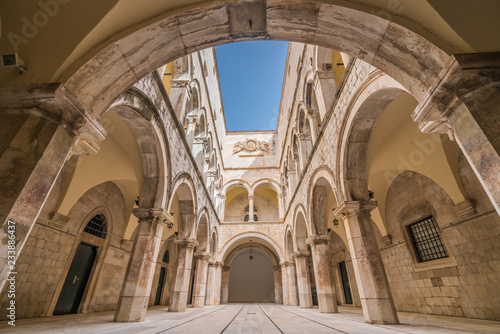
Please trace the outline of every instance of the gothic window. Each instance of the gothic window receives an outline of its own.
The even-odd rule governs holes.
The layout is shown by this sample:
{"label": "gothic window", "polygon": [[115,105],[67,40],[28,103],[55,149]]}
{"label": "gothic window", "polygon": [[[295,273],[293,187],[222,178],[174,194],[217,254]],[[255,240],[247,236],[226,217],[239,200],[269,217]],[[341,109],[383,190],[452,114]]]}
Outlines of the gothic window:
{"label": "gothic window", "polygon": [[433,217],[430,216],[408,226],[408,229],[410,236],[417,258],[418,262],[424,262],[448,257],[448,255],[438,229]]}
{"label": "gothic window", "polygon": [[169,263],[169,251],[167,250],[164,254],[162,261],[167,264]]}
{"label": "gothic window", "polygon": [[106,219],[104,215],[103,214],[99,214],[90,219],[90,220],[87,224],[84,230],[84,232],[85,232],[98,237],[104,239],[106,235]]}
{"label": "gothic window", "polygon": [[[244,218],[244,221],[247,222],[249,221],[249,206],[248,204],[245,208],[245,212],[247,213]],[[256,222],[258,221],[258,217],[255,213],[257,212],[257,208],[254,204],[254,219],[252,219]]]}

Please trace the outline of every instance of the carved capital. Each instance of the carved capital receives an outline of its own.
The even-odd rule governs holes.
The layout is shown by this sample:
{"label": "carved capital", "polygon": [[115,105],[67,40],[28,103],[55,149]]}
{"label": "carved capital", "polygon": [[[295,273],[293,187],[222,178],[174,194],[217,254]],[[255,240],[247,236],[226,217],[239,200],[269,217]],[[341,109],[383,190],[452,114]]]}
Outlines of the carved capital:
{"label": "carved capital", "polygon": [[209,266],[215,266],[213,267],[220,268],[218,267],[222,268],[223,266],[223,262],[217,261],[209,261]]}
{"label": "carved capital", "polygon": [[174,222],[173,216],[164,209],[162,208],[134,208],[131,213],[138,218],[140,223],[141,222],[153,220],[156,220],[157,223],[164,224],[171,222]]}
{"label": "carved capital", "polygon": [[197,125],[199,121],[199,119],[198,115],[187,115],[186,118],[188,125],[191,124]]}
{"label": "carved capital", "polygon": [[199,242],[196,240],[191,238],[188,238],[184,239],[180,239],[174,240],[174,243],[178,245],[181,248],[193,248],[193,249],[199,245]]}
{"label": "carved capital", "polygon": [[297,251],[299,252],[294,252],[293,257],[294,258],[299,258],[308,257],[310,254],[310,252],[304,251]]}
{"label": "carved capital", "polygon": [[306,239],[306,244],[310,245],[321,244],[328,244],[330,240],[330,237],[327,235],[311,235],[310,237]]}
{"label": "carved capital", "polygon": [[195,259],[199,259],[208,261],[212,256],[211,255],[209,252],[195,252],[193,256],[194,256]]}
{"label": "carved capital", "polygon": [[357,215],[363,212],[370,212],[377,207],[377,201],[346,201],[340,206],[334,210],[334,216],[339,219],[343,219],[347,218],[351,216]]}

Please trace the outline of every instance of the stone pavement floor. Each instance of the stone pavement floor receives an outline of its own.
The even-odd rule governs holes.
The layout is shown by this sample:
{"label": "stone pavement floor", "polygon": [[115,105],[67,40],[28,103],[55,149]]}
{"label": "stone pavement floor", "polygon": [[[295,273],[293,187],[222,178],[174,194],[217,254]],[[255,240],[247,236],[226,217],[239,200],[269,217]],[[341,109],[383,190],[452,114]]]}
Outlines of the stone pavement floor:
{"label": "stone pavement floor", "polygon": [[0,322],[0,333],[68,333],[72,334],[95,333],[117,333],[121,334],[136,333],[158,334],[163,333],[200,333],[207,334],[224,333],[228,334],[251,333],[277,334],[282,333],[354,333],[394,333],[444,333],[500,333],[500,322],[399,312],[400,325],[372,325],[364,323],[361,308],[339,307],[339,314],[320,314],[317,308],[309,309],[272,304],[226,304],[217,306],[208,306],[200,309],[188,308],[185,313],[169,313],[166,307],[150,307],[145,321],[138,323],[116,323],[112,321],[114,312],[92,313],[17,320],[15,327],[9,326],[6,321]]}

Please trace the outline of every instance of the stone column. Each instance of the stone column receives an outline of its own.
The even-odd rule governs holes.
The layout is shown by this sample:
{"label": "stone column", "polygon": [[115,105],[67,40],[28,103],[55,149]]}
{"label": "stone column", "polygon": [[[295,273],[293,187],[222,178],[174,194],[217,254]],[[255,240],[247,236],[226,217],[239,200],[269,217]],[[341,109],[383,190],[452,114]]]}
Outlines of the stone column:
{"label": "stone column", "polygon": [[310,152],[311,148],[309,144],[307,142],[305,134],[302,133],[298,134],[299,149],[300,159],[298,159],[300,164],[300,170],[303,171],[308,161],[308,152]]}
{"label": "stone column", "polygon": [[373,229],[374,223],[371,219],[370,213],[378,204],[374,201],[368,201],[364,202],[354,201],[350,201],[343,204],[335,210],[335,215],[344,220],[349,247],[359,291],[365,322],[379,324],[398,324],[399,322],[383,263],[376,239]]}
{"label": "stone column", "polygon": [[139,223],[128,265],[120,296],[114,318],[114,322],[131,322],[144,321],[154,276],[154,272],[158,255],[163,229],[165,223],[173,220],[169,213],[162,209],[150,208],[152,209],[135,208],[132,213],[139,219]]}
{"label": "stone column", "polygon": [[306,116],[309,121],[310,126],[310,130],[312,142],[313,146],[316,142],[319,134],[318,133],[318,126],[317,117],[318,111],[308,110],[307,112],[307,116]]}
{"label": "stone column", "polygon": [[329,242],[329,235],[313,235],[305,241],[311,246],[312,257],[314,269],[317,293],[319,308],[320,313],[337,313],[338,311],[335,293],[332,287],[332,280],[330,276],[330,265]]}
{"label": "stone column", "polygon": [[[187,85],[188,87],[189,80],[186,75],[180,78],[171,80],[171,88],[169,96],[173,109],[181,123],[186,112],[186,97],[189,95]],[[162,79],[164,74],[161,74]]]}
{"label": "stone column", "polygon": [[294,255],[297,274],[297,284],[299,295],[299,302],[301,308],[313,308],[310,280],[309,271],[307,262],[309,254],[307,251],[302,253],[297,253]]}
{"label": "stone column", "polygon": [[283,305],[288,306],[290,305],[290,300],[289,295],[290,293],[288,277],[288,271],[287,266],[288,262],[280,262],[281,269],[282,283],[282,293]]}
{"label": "stone column", "polygon": [[282,192],[278,193],[278,197],[279,215],[279,221],[282,222],[284,221],[285,211],[284,196]]}
{"label": "stone column", "polygon": [[275,299],[275,303],[279,304],[283,304],[283,292],[282,283],[281,270],[281,266],[278,265],[273,267],[274,271],[274,285]]}
{"label": "stone column", "polygon": [[192,151],[193,156],[201,173],[203,173],[204,167],[203,169],[204,162],[205,150],[207,143],[207,142],[206,138],[196,137],[193,142]]}
{"label": "stone column", "polygon": [[222,304],[226,304],[228,303],[229,285],[229,273],[230,267],[226,266],[222,267],[221,287],[221,302]]}
{"label": "stone column", "polygon": [[297,286],[296,271],[295,264],[292,262],[287,262],[287,274],[288,288],[289,294],[288,292],[289,304],[291,306],[299,306],[298,288]]}
{"label": "stone column", "polygon": [[223,222],[225,217],[225,203],[226,197],[225,195],[221,195],[220,206],[220,210],[219,208],[220,213],[219,218],[221,222]]}
{"label": "stone column", "polygon": [[496,210],[500,215],[500,158],[500,143],[499,128],[500,124],[498,118],[500,114],[500,67],[499,63],[500,53],[461,54],[452,56],[449,61],[413,113],[412,117],[419,125],[422,132],[446,133],[458,144],[485,190]]}
{"label": "stone column", "polygon": [[207,293],[206,298],[205,305],[220,305],[221,281],[221,274],[222,262],[214,262],[210,261],[209,264],[208,276],[207,285]]}
{"label": "stone column", "polygon": [[215,180],[217,175],[217,171],[213,170],[208,170],[207,173],[206,187],[211,197],[213,194],[213,189]]}
{"label": "stone column", "polygon": [[[60,111],[64,113],[75,105],[67,106],[56,100],[51,100],[48,91],[43,97],[43,102],[39,102],[36,108],[49,107],[57,109],[59,113],[38,109],[35,114],[29,114],[29,107],[17,112],[2,104],[30,103],[29,97],[24,98],[19,96],[7,89],[1,89],[0,94],[0,109],[9,109],[7,113],[1,115],[0,122],[12,125],[7,133],[2,133],[0,159],[0,241],[0,292],[4,288],[8,272],[16,272],[16,268],[7,262],[15,240],[15,257],[18,258],[48,196],[66,161],[73,154],[95,154],[99,149],[98,142],[104,139],[106,132],[99,123],[81,114],[77,115],[78,121],[69,119],[58,122],[53,121],[61,118]],[[36,88],[28,94],[36,94]],[[74,125],[80,126],[75,130]]]}
{"label": "stone column", "polygon": [[193,293],[193,308],[202,308],[205,304],[205,300],[207,283],[208,267],[208,261],[211,257],[210,253],[206,252],[195,252],[194,256],[196,263],[196,268],[194,284]]}
{"label": "stone column", "polygon": [[184,312],[186,309],[190,282],[194,248],[200,243],[194,239],[187,238],[187,239],[174,240],[178,247],[178,261],[177,272],[172,293],[172,301],[169,307],[169,312]]}
{"label": "stone column", "polygon": [[196,115],[188,115],[186,119],[187,120],[186,139],[188,143],[191,150],[193,149],[193,145],[194,137],[196,126],[198,123],[198,116]]}
{"label": "stone column", "polygon": [[254,196],[253,194],[249,194],[248,196],[249,206],[249,222],[254,222]]}

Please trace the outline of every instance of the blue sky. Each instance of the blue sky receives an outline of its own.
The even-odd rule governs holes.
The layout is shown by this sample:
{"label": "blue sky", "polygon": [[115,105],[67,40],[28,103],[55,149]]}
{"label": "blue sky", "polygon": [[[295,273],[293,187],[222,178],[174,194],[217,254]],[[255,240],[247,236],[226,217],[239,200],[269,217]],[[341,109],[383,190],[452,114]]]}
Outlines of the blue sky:
{"label": "blue sky", "polygon": [[267,130],[272,130],[276,129],[280,103],[287,51],[288,42],[274,41],[251,41],[223,45],[215,48],[219,75],[221,92],[227,130],[232,131]]}

